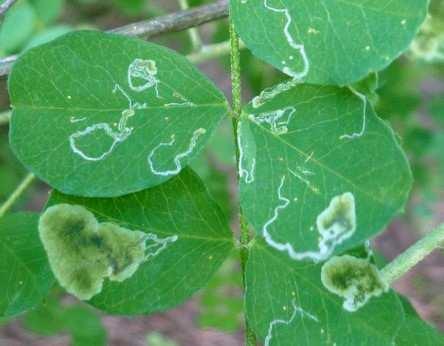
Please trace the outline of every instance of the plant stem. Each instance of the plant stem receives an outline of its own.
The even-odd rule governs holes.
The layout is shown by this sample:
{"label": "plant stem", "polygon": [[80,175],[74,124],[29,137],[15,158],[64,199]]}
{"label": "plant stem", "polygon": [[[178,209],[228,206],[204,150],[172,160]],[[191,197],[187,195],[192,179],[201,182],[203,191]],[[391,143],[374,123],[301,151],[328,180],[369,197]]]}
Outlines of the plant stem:
{"label": "plant stem", "polygon": [[[189,35],[193,50],[193,52],[199,52],[202,47],[202,42],[198,29],[195,27],[193,27],[188,30],[188,35]],[[178,0],[180,6],[182,10],[186,10],[190,8],[189,7],[188,0]]]}
{"label": "plant stem", "polygon": [[[199,52],[193,53],[188,55],[187,57],[190,62],[197,64],[213,59],[226,55],[230,54],[231,49],[231,45],[230,41],[223,42],[209,45],[204,45]],[[241,41],[239,49],[245,48],[245,46]]]}
{"label": "plant stem", "polygon": [[174,13],[169,14],[159,17],[143,21],[133,23],[108,31],[115,33],[128,36],[137,36],[146,38],[160,35],[165,33],[182,31],[194,27],[222,18],[227,17],[228,13],[228,0],[219,0],[213,3]]}
{"label": "plant stem", "polygon": [[239,119],[241,114],[242,108],[241,85],[240,59],[240,41],[238,36],[235,31],[234,27],[232,23],[230,23],[230,30],[231,62],[231,72],[232,94],[232,110],[236,119]]}
{"label": "plant stem", "polygon": [[[240,47],[239,38],[235,31],[232,23],[230,23],[230,35],[231,57],[231,71],[232,93],[232,118],[235,144],[236,148],[236,155],[237,163],[239,163],[239,150],[237,138],[237,132],[238,124],[241,114],[242,109],[240,59]],[[244,216],[241,207],[240,210],[240,246],[241,244],[240,253],[241,265],[243,281],[244,293],[246,289],[246,268],[249,252],[248,246],[250,239],[248,224]],[[248,320],[245,313],[245,342],[246,346],[256,346],[256,338],[249,325]],[[239,183],[239,172],[237,177]]]}
{"label": "plant stem", "polygon": [[4,216],[5,214],[20,197],[26,190],[31,184],[34,181],[35,177],[32,173],[29,173],[23,180],[20,184],[10,196],[3,204],[0,208],[0,218]]}
{"label": "plant stem", "polygon": [[382,277],[387,284],[391,284],[397,280],[410,270],[413,267],[421,261],[433,251],[438,248],[444,245],[444,223],[437,228],[429,233],[401,254],[381,270]]}

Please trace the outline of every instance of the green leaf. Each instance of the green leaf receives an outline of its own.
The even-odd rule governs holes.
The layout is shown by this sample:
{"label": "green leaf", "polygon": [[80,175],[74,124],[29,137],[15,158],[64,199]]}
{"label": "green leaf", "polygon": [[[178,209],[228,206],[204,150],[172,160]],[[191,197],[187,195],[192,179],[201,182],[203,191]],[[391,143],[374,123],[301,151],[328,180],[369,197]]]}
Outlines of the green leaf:
{"label": "green leaf", "polygon": [[408,301],[400,295],[401,304],[403,304],[405,315],[405,320],[399,333],[397,339],[397,345],[423,346],[444,346],[444,336],[433,327],[421,319]]}
{"label": "green leaf", "polygon": [[[321,265],[294,262],[287,256],[272,249],[259,239],[254,244],[250,252],[246,275],[247,285],[246,306],[248,319],[253,329],[260,338],[265,341],[265,346],[284,345],[313,346],[311,345],[374,346],[410,345],[414,346],[431,345],[443,345],[444,339],[413,315],[406,313],[402,303],[393,291],[374,297],[356,312],[350,312],[342,308],[342,298],[326,290],[321,281]],[[424,336],[410,340],[408,336]],[[415,326],[416,330],[410,330],[406,323],[411,327]],[[435,338],[429,340],[428,335]]]}
{"label": "green leaf", "polygon": [[36,309],[29,312],[24,320],[25,327],[34,333],[46,336],[51,336],[68,332],[72,337],[71,345],[76,346],[88,346],[92,345],[97,346],[106,345],[106,332],[97,313],[90,308],[80,305],[62,306],[59,301],[60,300],[52,298],[40,306]]}
{"label": "green leaf", "polygon": [[44,336],[52,336],[63,332],[65,327],[65,322],[63,319],[64,310],[59,301],[60,297],[53,294],[50,294],[44,302],[34,309],[30,310],[24,317],[23,322],[24,327],[33,333]]}
{"label": "green leaf", "polygon": [[269,245],[286,253],[296,260],[324,260],[339,250],[355,246],[379,232],[404,205],[408,196],[412,180],[408,163],[391,129],[377,117],[363,95],[345,88],[305,86],[291,87],[287,84],[266,92],[245,108],[238,130],[238,141],[240,148],[241,203],[245,214],[257,233],[264,236]]}
{"label": "green leaf", "polygon": [[166,183],[154,188],[119,198],[107,199],[89,199],[63,195],[55,191],[50,198],[49,205],[64,203],[84,206],[97,217],[100,222],[111,222],[131,230],[136,230],[155,235],[159,238],[177,237],[175,241],[169,243],[165,246],[161,246],[161,250],[153,244],[152,256],[147,259],[131,277],[121,282],[105,281],[102,292],[90,300],[91,304],[103,310],[114,313],[127,314],[147,313],[166,309],[180,304],[205,285],[234,247],[226,219],[224,219],[220,210],[211,198],[199,178],[190,169],[185,169],[181,174]]}
{"label": "green leaf", "polygon": [[38,17],[43,23],[48,24],[54,21],[58,18],[62,11],[64,4],[64,0],[30,0],[30,2],[34,8]]}
{"label": "green leaf", "polygon": [[381,70],[408,48],[410,43],[426,16],[428,0],[398,0],[390,1],[374,0],[370,1],[354,0],[317,1],[273,0],[231,0],[231,11],[237,31],[242,39],[255,55],[291,76],[315,84],[336,84],[343,85],[358,81],[369,73]]}
{"label": "green leaf", "polygon": [[430,113],[430,114],[437,122],[443,126],[444,126],[444,99],[440,96],[434,96],[428,105],[428,109]]}
{"label": "green leaf", "polygon": [[22,165],[18,162],[10,149],[6,136],[2,134],[0,137],[0,200],[6,200],[25,176],[26,172]]}
{"label": "green leaf", "polygon": [[49,184],[64,193],[90,197],[114,197],[137,191],[160,184],[178,173],[202,148],[220,121],[227,114],[227,103],[222,93],[183,57],[165,48],[136,39],[109,34],[85,31],[71,33],[47,44],[28,51],[15,64],[9,80],[9,89],[13,111],[10,134],[11,145],[17,156],[27,168]]}
{"label": "green leaf", "polygon": [[24,213],[18,213],[5,216],[0,219],[0,282],[2,282],[0,289],[0,317],[10,317],[21,313],[39,304],[42,299],[46,296],[54,283],[54,279],[51,273],[45,252],[40,242],[37,230],[37,223],[38,217],[36,214]]}
{"label": "green leaf", "polygon": [[238,261],[238,253],[234,251],[229,258],[221,267],[211,280],[207,286],[203,291],[200,301],[199,318],[199,326],[202,328],[214,328],[226,332],[233,333],[239,330],[241,327],[243,316],[243,300],[240,294],[242,283],[242,276]]}
{"label": "green leaf", "polygon": [[67,330],[72,334],[72,346],[88,346],[92,345],[97,346],[103,346],[107,344],[106,340],[107,338],[105,329],[98,315],[89,309],[78,305],[69,307],[64,313],[63,319]]}
{"label": "green leaf", "polygon": [[29,41],[24,49],[25,50],[26,50],[51,41],[57,38],[74,30],[72,27],[65,25],[61,25],[57,26],[53,26],[46,29],[33,36],[31,40]]}
{"label": "green leaf", "polygon": [[[29,5],[29,3],[25,1],[21,1],[13,6],[7,13],[4,21],[0,26],[0,56],[16,52],[29,38],[33,32],[36,20],[36,16],[33,7]],[[18,23],[20,24],[18,28]]]}
{"label": "green leaf", "polygon": [[141,15],[143,11],[147,5],[147,1],[143,0],[113,0],[112,2],[114,3],[117,8],[125,14],[130,16],[134,16]]}

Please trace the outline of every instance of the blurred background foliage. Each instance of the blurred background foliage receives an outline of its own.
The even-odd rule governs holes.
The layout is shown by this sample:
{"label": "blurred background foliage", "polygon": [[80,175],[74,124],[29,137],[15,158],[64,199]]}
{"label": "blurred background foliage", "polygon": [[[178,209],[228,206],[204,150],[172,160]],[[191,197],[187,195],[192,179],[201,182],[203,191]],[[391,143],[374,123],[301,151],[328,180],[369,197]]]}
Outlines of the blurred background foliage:
{"label": "blurred background foliage", "polygon": [[[377,248],[388,258],[394,257],[427,230],[444,220],[444,0],[432,0],[430,15],[409,51],[381,73],[372,75],[354,86],[366,94],[380,116],[391,124],[397,133],[411,163],[415,179],[411,201],[403,215],[391,225],[389,230],[375,242]],[[17,321],[0,321],[0,345],[73,345],[77,346],[124,345],[174,346],[183,345],[241,345],[242,320],[241,276],[237,256],[235,252],[208,285],[192,302],[172,312],[151,317],[130,318],[106,316],[64,294],[59,288],[36,309],[23,316]],[[103,30],[172,12],[181,8],[176,0],[19,0],[7,14],[0,28],[0,57],[17,54],[71,31],[85,28]],[[236,173],[231,121],[226,119],[206,150],[192,165],[202,178],[226,215],[230,217],[236,232],[237,216]],[[398,286],[399,290],[408,295],[423,316],[444,330],[444,257],[441,252],[418,268]],[[26,173],[9,150],[7,118],[9,110],[6,80],[0,80],[0,202],[10,194]],[[242,65],[245,101],[261,91],[285,79],[284,75],[253,57],[247,50],[242,50]],[[198,66],[229,95],[229,57],[222,57]],[[48,187],[43,184],[34,184],[16,206],[17,209],[40,210],[46,201]],[[199,33],[205,45],[228,40],[228,23],[224,20],[199,27]],[[153,41],[187,54],[194,50],[187,32],[163,35]],[[190,7],[212,2],[208,0],[188,0]]]}

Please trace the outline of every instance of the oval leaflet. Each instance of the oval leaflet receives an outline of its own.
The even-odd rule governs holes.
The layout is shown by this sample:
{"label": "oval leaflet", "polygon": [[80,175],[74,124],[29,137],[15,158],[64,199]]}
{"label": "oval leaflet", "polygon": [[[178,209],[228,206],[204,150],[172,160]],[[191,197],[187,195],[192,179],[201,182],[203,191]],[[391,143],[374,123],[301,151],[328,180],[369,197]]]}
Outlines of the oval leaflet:
{"label": "oval leaflet", "polygon": [[227,114],[227,103],[223,94],[184,57],[166,48],[137,39],[96,32],[81,31],[68,34],[49,43],[30,50],[23,54],[15,64],[9,79],[9,90],[13,111],[10,130],[10,143],[17,157],[31,171],[50,185],[67,194],[91,197],[115,197],[158,185],[180,172],[201,150],[222,118]]}
{"label": "oval leaflet", "polygon": [[237,32],[253,54],[276,67],[294,79],[314,84],[342,85],[351,84],[363,78],[368,74],[383,69],[408,48],[410,43],[426,17],[428,4],[428,0],[397,0],[389,1],[373,0],[369,1],[353,0],[315,0],[311,1],[295,0],[230,0],[231,12]]}

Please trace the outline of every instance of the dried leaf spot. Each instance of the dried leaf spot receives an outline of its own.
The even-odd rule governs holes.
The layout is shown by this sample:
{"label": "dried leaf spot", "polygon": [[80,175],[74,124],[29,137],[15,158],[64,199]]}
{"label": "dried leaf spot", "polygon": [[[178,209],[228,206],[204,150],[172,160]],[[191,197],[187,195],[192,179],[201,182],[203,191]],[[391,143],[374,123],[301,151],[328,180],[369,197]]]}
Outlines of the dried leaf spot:
{"label": "dried leaf spot", "polygon": [[139,231],[132,231],[112,223],[103,223],[99,225],[98,232],[99,238],[102,242],[102,248],[106,250],[109,254],[113,254],[109,258],[112,270],[109,279],[113,281],[123,281],[131,277],[137,270],[139,266],[145,259],[145,241],[146,234]]}
{"label": "dried leaf spot", "polygon": [[356,231],[356,223],[355,200],[353,194],[349,192],[347,192],[341,195],[336,196],[332,199],[329,205],[317,218],[317,225],[319,232],[325,236],[325,238],[337,243],[339,243],[348,238]]}
{"label": "dried leaf spot", "polygon": [[331,292],[344,298],[343,307],[346,311],[354,312],[366,304],[371,297],[376,297],[387,291],[389,287],[383,280],[377,267],[367,260],[347,255],[342,256],[337,256],[333,257],[323,265],[321,272],[321,279],[324,286]]}
{"label": "dried leaf spot", "polygon": [[41,217],[39,223],[39,234],[48,256],[49,262],[55,276],[61,285],[70,293],[82,300],[90,299],[102,290],[103,283],[106,278],[115,281],[122,281],[132,276],[145,259],[145,244],[146,234],[142,232],[129,230],[112,223],[98,223],[94,215],[82,206],[62,204],[49,207]]}

